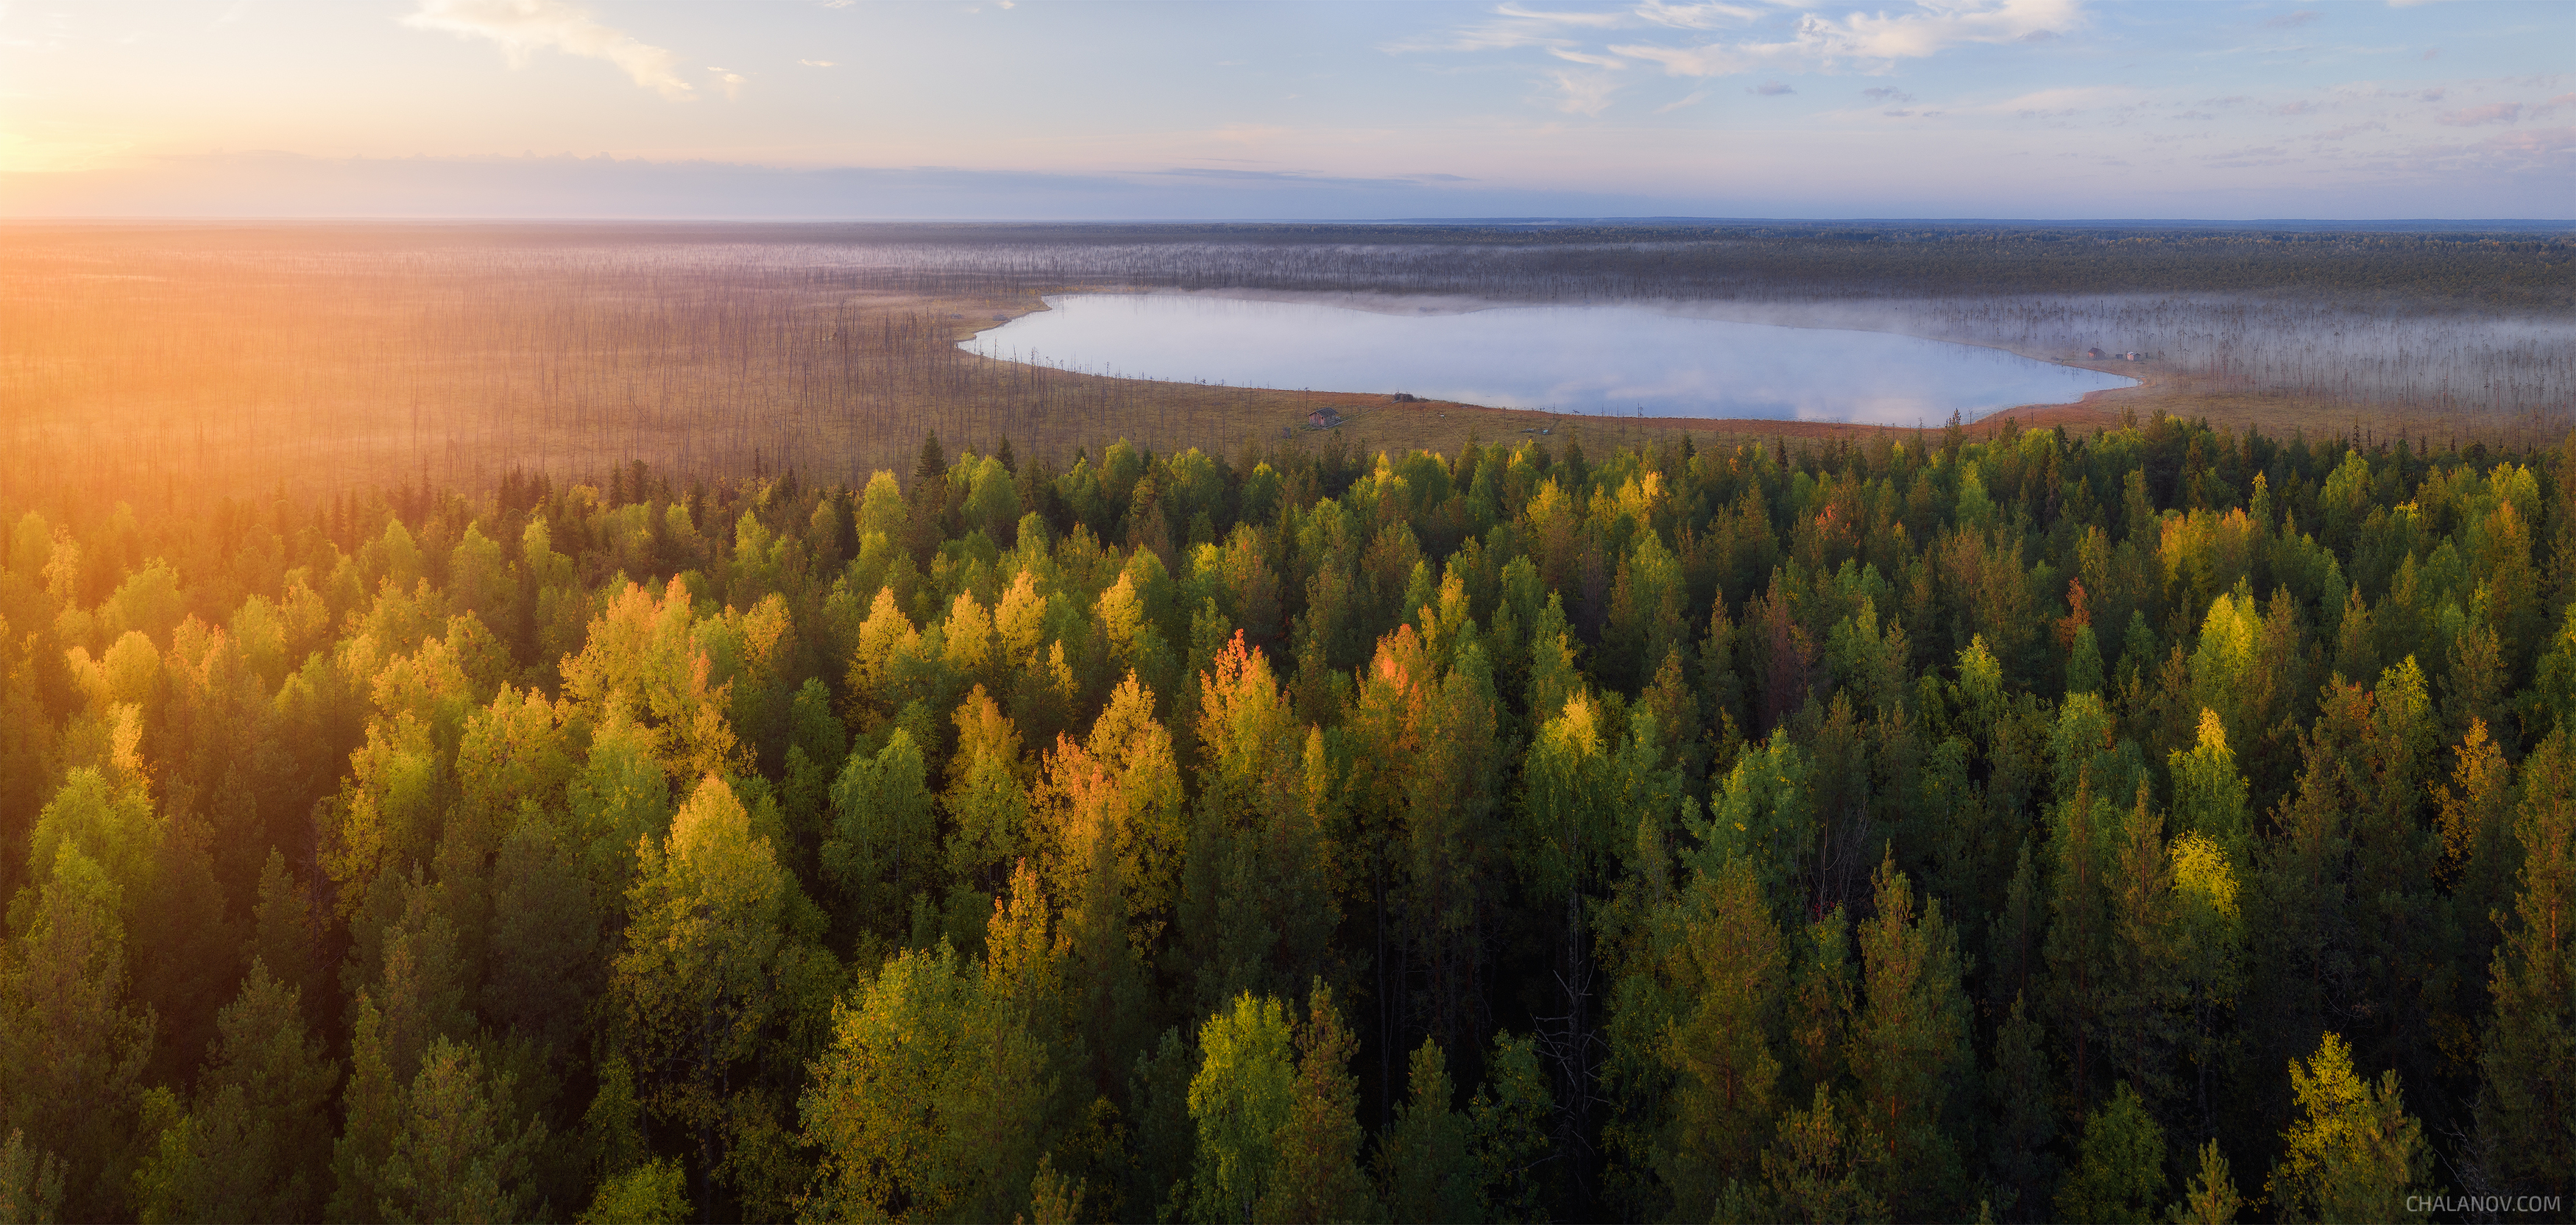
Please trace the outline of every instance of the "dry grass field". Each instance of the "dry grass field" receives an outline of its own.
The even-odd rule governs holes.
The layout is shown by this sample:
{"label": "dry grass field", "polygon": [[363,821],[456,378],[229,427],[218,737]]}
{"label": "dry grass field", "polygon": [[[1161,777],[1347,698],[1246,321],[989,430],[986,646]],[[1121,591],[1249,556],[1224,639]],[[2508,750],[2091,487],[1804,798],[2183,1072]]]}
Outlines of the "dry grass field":
{"label": "dry grass field", "polygon": [[[955,342],[1038,305],[1040,292],[1080,286],[924,279],[879,248],[735,241],[701,231],[488,230],[471,227],[0,227],[0,503],[104,504],[109,498],[174,506],[276,492],[313,497],[368,484],[481,488],[514,468],[582,481],[637,460],[697,478],[794,471],[813,479],[857,482],[877,467],[906,471],[925,431],[980,449],[1007,435],[1019,453],[1061,457],[1123,437],[1157,451],[1193,447],[1228,455],[1320,442],[1303,424],[1310,409],[1335,408],[1349,444],[1453,452],[1469,438],[1576,437],[1593,449],[1687,432],[1706,443],[1859,437],[1876,427],[1797,422],[1569,417],[1447,403],[1393,403],[1387,396],[1156,383],[996,361],[961,352]],[[2268,433],[2531,441],[2551,431],[2543,419],[2356,404],[2116,361],[2099,367],[2145,378],[2144,386],[1987,418],[2087,432],[2160,411]]]}

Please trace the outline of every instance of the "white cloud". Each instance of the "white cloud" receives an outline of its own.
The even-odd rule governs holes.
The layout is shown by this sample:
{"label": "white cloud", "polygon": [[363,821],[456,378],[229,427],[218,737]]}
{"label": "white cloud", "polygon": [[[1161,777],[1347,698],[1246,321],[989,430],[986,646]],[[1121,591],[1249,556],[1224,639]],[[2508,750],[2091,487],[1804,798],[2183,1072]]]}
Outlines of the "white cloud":
{"label": "white cloud", "polygon": [[826,60],[801,59],[797,61],[800,65],[819,68],[831,68],[837,66],[835,62]]}
{"label": "white cloud", "polygon": [[694,96],[694,88],[676,74],[674,53],[640,42],[623,32],[599,23],[584,9],[565,0],[420,0],[420,10],[402,20],[409,27],[489,40],[499,44],[511,65],[521,67],[535,50],[555,50],[570,55],[605,60],[626,71],[638,86],[655,90],[668,100],[685,100]]}

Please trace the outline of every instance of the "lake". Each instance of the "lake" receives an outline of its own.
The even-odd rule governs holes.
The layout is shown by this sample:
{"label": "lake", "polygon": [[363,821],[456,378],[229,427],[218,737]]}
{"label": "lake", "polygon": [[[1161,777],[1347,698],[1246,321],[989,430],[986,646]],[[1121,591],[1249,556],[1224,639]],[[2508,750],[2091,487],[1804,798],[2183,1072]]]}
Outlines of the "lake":
{"label": "lake", "polygon": [[1179,294],[1070,294],[1047,297],[1048,308],[982,332],[961,346],[985,356],[1125,377],[1258,387],[1411,394],[1427,399],[1593,415],[1799,419],[1887,424],[1931,424],[2021,405],[2074,402],[2088,392],[2134,385],[2133,379],[2030,359],[2000,350],[1881,332],[1797,328],[1689,317],[1642,305],[1508,306],[1441,312],[1398,313],[1305,301],[1250,300]]}

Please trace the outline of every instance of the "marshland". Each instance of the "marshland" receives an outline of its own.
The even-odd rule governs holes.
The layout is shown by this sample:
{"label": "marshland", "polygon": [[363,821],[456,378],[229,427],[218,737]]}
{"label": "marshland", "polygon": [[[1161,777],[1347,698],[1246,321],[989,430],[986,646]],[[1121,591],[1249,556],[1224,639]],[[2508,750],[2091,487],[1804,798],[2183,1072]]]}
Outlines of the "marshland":
{"label": "marshland", "polygon": [[[2531,440],[2565,430],[2576,381],[2576,244],[2564,230],[2347,226],[2300,229],[1939,224],[1184,226],[756,225],[92,225],[0,229],[0,442],[19,458],[0,478],[14,497],[43,488],[192,492],[404,483],[484,487],[512,468],[574,480],[637,461],[707,480],[789,470],[841,481],[900,464],[925,433],[1059,456],[1124,437],[1156,451],[1302,445],[1295,428],[1317,404],[1337,405],[1355,442],[1446,448],[1550,425],[1473,404],[1390,405],[1391,387],[1202,387],[976,357],[958,343],[1063,291],[1156,291],[1423,306],[1642,304],[1713,319],[1882,332],[1988,346],[2144,380],[2082,406],[2022,415],[2084,428],[2161,412],[2288,434]],[[1630,419],[1578,423],[1605,443],[1679,430],[1754,437],[1800,426]]]}

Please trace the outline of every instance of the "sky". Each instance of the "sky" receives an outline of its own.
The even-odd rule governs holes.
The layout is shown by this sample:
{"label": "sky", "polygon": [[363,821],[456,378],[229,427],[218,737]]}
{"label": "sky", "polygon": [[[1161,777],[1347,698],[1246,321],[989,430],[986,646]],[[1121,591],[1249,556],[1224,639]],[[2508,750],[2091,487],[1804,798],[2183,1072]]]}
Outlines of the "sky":
{"label": "sky", "polygon": [[1828,218],[2576,218],[2576,2],[2000,0],[1630,0],[1622,3],[1270,0],[132,0],[0,1],[0,217],[690,217],[982,219],[1176,219],[1637,216]]}

